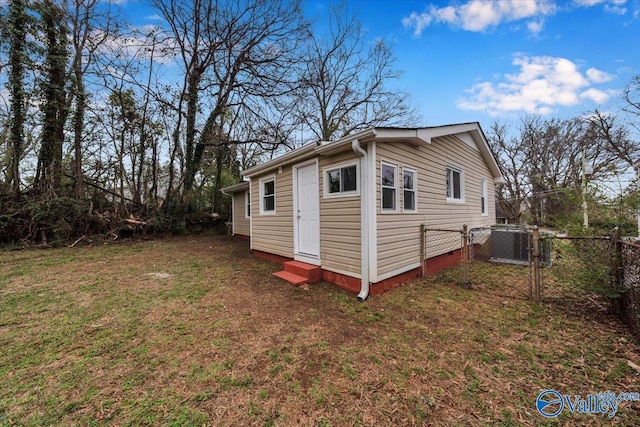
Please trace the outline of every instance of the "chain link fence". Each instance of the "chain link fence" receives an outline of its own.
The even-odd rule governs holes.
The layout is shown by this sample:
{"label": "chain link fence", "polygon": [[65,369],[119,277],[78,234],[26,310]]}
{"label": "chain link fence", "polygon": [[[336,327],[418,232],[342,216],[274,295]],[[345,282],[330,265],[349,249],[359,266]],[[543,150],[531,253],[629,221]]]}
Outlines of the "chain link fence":
{"label": "chain link fence", "polygon": [[544,241],[550,249],[552,262],[549,268],[541,270],[541,279],[542,293],[544,300],[551,303],[570,306],[582,301],[599,305],[594,296],[616,297],[616,287],[614,269],[614,252],[610,237],[572,237],[557,235],[548,235],[543,237]]}
{"label": "chain link fence", "polygon": [[530,300],[576,309],[581,307],[588,311],[617,311],[640,340],[640,245],[618,239],[616,235],[608,236],[574,237],[563,236],[552,233],[540,233],[537,227],[507,227],[444,229],[423,227],[423,274],[438,282],[446,282],[469,286],[480,291],[509,298]]}
{"label": "chain link fence", "polygon": [[622,291],[619,308],[620,315],[625,322],[634,332],[637,338],[640,340],[640,244],[623,241],[618,242],[620,257],[620,279],[622,287]]}
{"label": "chain link fence", "polygon": [[473,288],[510,298],[530,299],[532,292],[531,231],[521,227],[463,228],[461,229],[446,229],[424,228],[424,273],[439,280],[472,286]]}

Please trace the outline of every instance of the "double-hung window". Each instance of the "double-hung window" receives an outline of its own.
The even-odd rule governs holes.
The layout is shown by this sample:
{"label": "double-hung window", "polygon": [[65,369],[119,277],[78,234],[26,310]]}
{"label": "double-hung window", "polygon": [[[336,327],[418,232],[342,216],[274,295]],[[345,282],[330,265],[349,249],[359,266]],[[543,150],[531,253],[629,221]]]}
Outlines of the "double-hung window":
{"label": "double-hung window", "polygon": [[446,198],[448,202],[464,203],[464,174],[462,169],[458,167],[448,165],[446,168]]}
{"label": "double-hung window", "polygon": [[481,212],[482,216],[487,216],[488,214],[488,192],[487,181],[486,179],[482,179],[481,184]]}
{"label": "double-hung window", "polygon": [[358,189],[357,163],[353,162],[340,165],[332,166],[326,169],[324,173],[325,190],[324,193],[325,197],[332,197],[352,195],[358,195]]}
{"label": "double-hung window", "polygon": [[416,212],[417,208],[416,191],[416,171],[412,169],[403,166],[403,212]]}
{"label": "double-hung window", "polygon": [[275,189],[275,177],[276,176],[272,175],[267,177],[261,178],[259,182],[260,188],[260,214],[268,215],[272,215],[276,212]]}
{"label": "double-hung window", "polygon": [[397,190],[398,186],[397,179],[397,166],[392,164],[383,162],[381,166],[381,211],[394,212],[397,210]]}

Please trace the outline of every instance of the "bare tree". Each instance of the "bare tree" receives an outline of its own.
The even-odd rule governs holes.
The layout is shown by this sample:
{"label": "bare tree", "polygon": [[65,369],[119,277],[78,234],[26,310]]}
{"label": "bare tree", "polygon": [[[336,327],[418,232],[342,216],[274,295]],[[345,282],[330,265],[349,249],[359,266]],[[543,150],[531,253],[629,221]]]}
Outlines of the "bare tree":
{"label": "bare tree", "polygon": [[632,116],[631,124],[639,133],[640,131],[640,74],[639,74],[632,77],[632,78],[623,91],[622,98],[626,105],[621,109]]}
{"label": "bare tree", "polygon": [[517,138],[508,136],[508,128],[505,124],[494,122],[488,133],[488,137],[491,148],[498,159],[501,172],[505,180],[504,184],[501,184],[497,192],[498,204],[510,221],[517,224],[521,222],[521,217],[531,193],[531,188],[527,179],[527,164],[526,160],[527,156],[527,148],[525,143],[521,140]]}
{"label": "bare tree", "polygon": [[607,179],[614,175],[616,171],[629,165],[634,153],[638,152],[638,143],[629,139],[626,128],[617,124],[614,117],[596,111],[589,116],[562,120],[553,118],[545,120],[538,116],[528,116],[522,119],[516,135],[510,135],[507,127],[498,123],[493,124],[488,137],[507,182],[499,189],[498,203],[513,222],[520,222],[523,209],[528,207],[535,222],[544,222],[547,215],[566,218],[576,207],[576,202],[581,202],[584,181],[586,174],[591,181]]}
{"label": "bare tree", "polygon": [[101,12],[99,0],[74,0],[69,3],[65,2],[67,19],[69,23],[71,50],[70,79],[72,83],[70,90],[69,108],[73,107],[73,148],[74,160],[73,164],[74,192],[76,199],[81,199],[84,195],[82,162],[83,158],[83,136],[85,132],[85,120],[89,95],[87,91],[85,80],[87,73],[94,64],[96,55],[100,47],[108,38],[110,34],[109,28],[111,21],[108,10]]}
{"label": "bare tree", "polygon": [[301,86],[298,93],[299,99],[299,116],[318,139],[331,140],[374,125],[416,125],[416,113],[409,104],[409,95],[404,92],[390,89],[389,83],[398,80],[401,74],[395,67],[395,61],[392,51],[382,39],[367,40],[366,35],[354,13],[347,8],[346,4],[340,4],[331,9],[328,34],[310,32],[308,36],[309,41],[304,57]]}
{"label": "bare tree", "polygon": [[[266,0],[230,2],[197,0],[187,3],[177,0],[152,0],[153,5],[163,17],[178,48],[178,55],[185,70],[183,91],[178,108],[179,116],[173,138],[173,153],[177,152],[181,139],[182,113],[185,121],[184,138],[184,167],[182,185],[182,204],[188,204],[205,148],[226,132],[222,130],[225,115],[247,95],[260,98],[274,97],[286,90],[281,84],[287,76],[290,53],[296,50],[291,47],[298,39],[302,18],[299,1],[270,1]],[[201,135],[197,137],[198,112],[202,106],[200,97],[205,91],[212,106],[204,122]],[[172,200],[173,181],[166,199]],[[174,155],[170,169],[173,170]]]}

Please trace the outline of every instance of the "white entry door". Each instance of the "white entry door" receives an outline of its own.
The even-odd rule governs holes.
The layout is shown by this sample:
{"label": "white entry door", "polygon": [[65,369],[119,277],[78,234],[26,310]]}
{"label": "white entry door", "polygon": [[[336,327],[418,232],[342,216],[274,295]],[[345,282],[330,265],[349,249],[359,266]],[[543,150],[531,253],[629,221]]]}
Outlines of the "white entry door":
{"label": "white entry door", "polygon": [[319,198],[318,175],[317,162],[294,168],[296,180],[295,181],[294,196],[295,200],[294,205],[294,234],[296,258],[302,261],[311,262],[318,259],[319,255]]}

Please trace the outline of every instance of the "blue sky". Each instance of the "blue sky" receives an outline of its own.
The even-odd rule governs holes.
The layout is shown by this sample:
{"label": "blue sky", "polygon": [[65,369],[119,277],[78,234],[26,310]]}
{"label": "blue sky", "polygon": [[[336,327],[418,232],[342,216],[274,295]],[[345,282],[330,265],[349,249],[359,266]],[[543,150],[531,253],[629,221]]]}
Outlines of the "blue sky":
{"label": "blue sky", "polygon": [[606,111],[617,111],[620,106],[620,92],[635,73],[640,73],[640,1],[536,1],[532,0],[494,1],[477,0],[452,2],[398,1],[351,1],[371,35],[380,37],[393,43],[399,67],[405,71],[401,86],[411,94],[428,125],[479,120],[485,127],[497,119],[510,121],[529,113],[558,117],[571,117],[587,113],[597,108]]}
{"label": "blue sky", "polygon": [[[435,1],[348,0],[349,7],[356,11],[371,41],[381,38],[390,43],[396,55],[398,68],[404,71],[403,79],[394,85],[410,93],[423,119],[422,125],[435,125],[478,120],[486,129],[495,120],[514,121],[528,113],[540,114],[546,117],[573,117],[591,112],[596,108],[606,112],[616,112],[621,108],[620,92],[635,74],[640,73],[640,0],[481,0]],[[141,3],[120,0],[123,8],[137,25],[155,23],[152,16],[141,13]],[[303,6],[309,18],[317,18],[320,24],[327,18],[328,2],[317,0],[303,0]]]}

